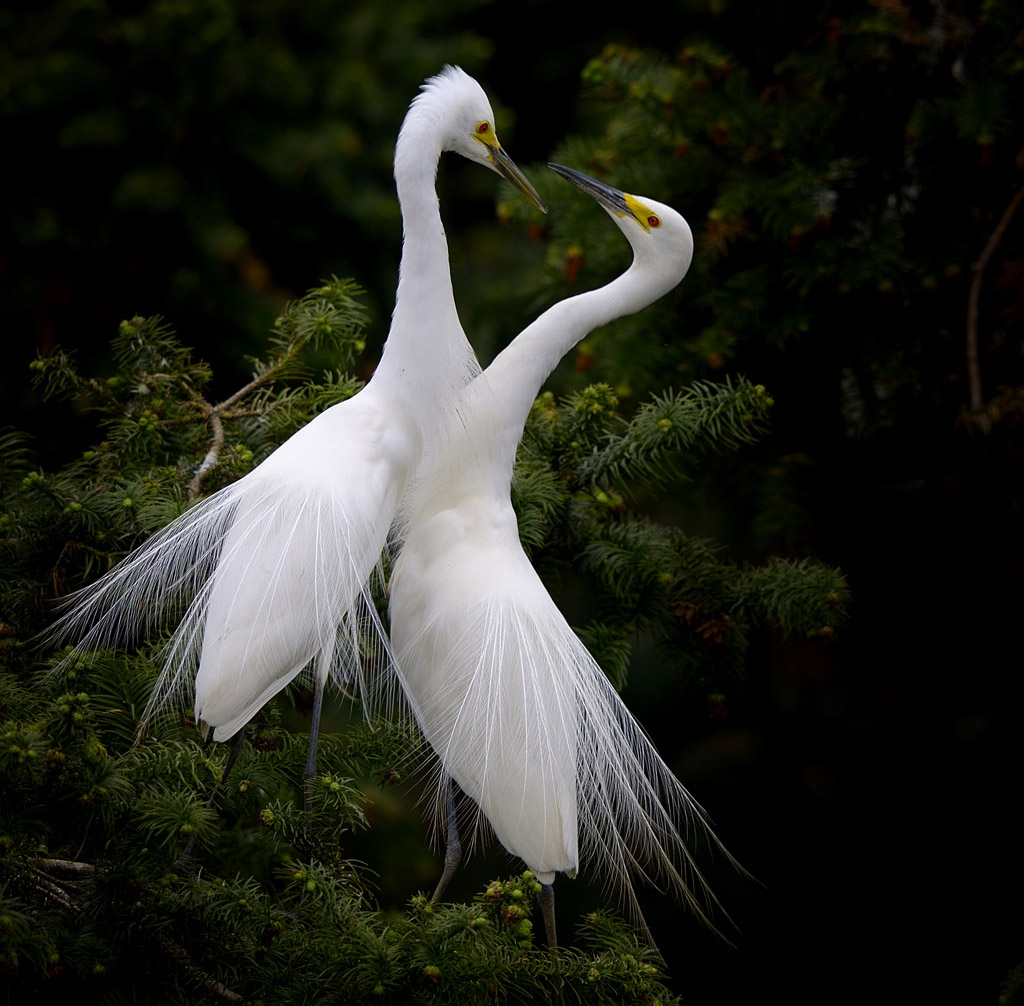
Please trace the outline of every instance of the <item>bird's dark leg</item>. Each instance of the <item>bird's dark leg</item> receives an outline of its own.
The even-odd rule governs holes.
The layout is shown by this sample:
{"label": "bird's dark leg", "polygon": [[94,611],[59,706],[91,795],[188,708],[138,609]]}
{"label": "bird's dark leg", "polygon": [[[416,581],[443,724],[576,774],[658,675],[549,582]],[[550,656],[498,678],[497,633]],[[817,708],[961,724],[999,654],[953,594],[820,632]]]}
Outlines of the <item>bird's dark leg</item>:
{"label": "bird's dark leg", "polygon": [[556,929],[553,884],[541,884],[541,889],[537,896],[538,901],[544,922],[549,949],[554,951],[558,948]]}
{"label": "bird's dark leg", "polygon": [[456,817],[453,784],[450,777],[447,782],[446,803],[447,818],[445,863],[443,871],[431,900],[431,904],[438,903],[445,889],[461,863],[462,853]]}
{"label": "bird's dark leg", "polygon": [[[213,788],[206,803],[207,808],[212,807],[238,758],[244,745],[245,728],[243,727],[232,737],[231,746],[220,780]],[[194,840],[190,840],[182,851],[176,861],[176,865],[185,868],[190,868],[194,853]]]}
{"label": "bird's dark leg", "polygon": [[[232,739],[229,752],[222,775],[220,785],[223,785],[239,756],[244,745],[244,737],[245,729],[243,726]],[[214,796],[219,790],[219,786],[214,790]],[[211,804],[213,797],[211,796]]]}
{"label": "bird's dark leg", "polygon": [[316,677],[311,725],[307,760],[303,776],[303,788],[304,810],[307,815],[311,812],[312,806],[313,785],[316,775],[317,750],[321,715],[325,688],[325,681],[323,676],[318,673]]}

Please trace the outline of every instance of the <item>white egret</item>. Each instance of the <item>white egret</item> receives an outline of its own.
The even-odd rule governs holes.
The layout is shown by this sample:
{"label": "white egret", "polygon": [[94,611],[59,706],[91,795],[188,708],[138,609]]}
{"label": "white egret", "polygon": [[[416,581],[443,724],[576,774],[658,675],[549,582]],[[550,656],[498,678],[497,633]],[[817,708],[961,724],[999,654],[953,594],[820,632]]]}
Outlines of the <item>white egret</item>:
{"label": "white egret", "polygon": [[451,392],[480,371],[456,311],[435,179],[441,152],[450,150],[503,175],[542,210],[546,210],[535,190],[498,143],[490,104],[480,84],[458,67],[447,67],[424,83],[403,121],[395,150],[394,173],[402,212],[404,236],[396,300],[388,339],[373,377],[357,395],[324,411],[243,478],[192,507],[96,583],[71,597],[72,609],[54,627],[58,637],[81,637],[80,650],[130,639],[141,627],[166,624],[184,613],[164,652],[164,669],[146,714],[172,693],[195,684],[195,719],[213,727],[215,740],[226,740],[239,732],[259,708],[313,662],[317,692],[307,781],[313,770],[317,723],[323,686],[331,671],[346,679],[358,672],[360,626],[369,619],[382,645],[385,638],[368,595],[368,582],[378,564],[405,483]]}
{"label": "white egret", "polygon": [[629,270],[604,287],[561,301],[532,322],[478,377],[456,394],[450,425],[429,447],[402,506],[402,544],[390,584],[391,639],[404,694],[438,761],[438,810],[446,803],[450,846],[436,901],[459,856],[449,780],[454,780],[473,801],[506,849],[523,860],[542,886],[541,903],[550,945],[556,945],[552,884],[558,871],[573,877],[580,866],[594,868],[620,892],[641,923],[630,876],[638,871],[671,888],[704,919],[715,900],[692,859],[684,837],[690,828],[717,844],[700,809],[662,760],[595,661],[565,620],[522,549],[509,492],[514,459],[528,414],[540,386],[563,355],[591,330],[618,317],[637,312],[678,285],[688,269],[694,248],[689,226],[674,209],[647,198],[626,194],[564,167],[550,166],[603,205],[634,248]]}

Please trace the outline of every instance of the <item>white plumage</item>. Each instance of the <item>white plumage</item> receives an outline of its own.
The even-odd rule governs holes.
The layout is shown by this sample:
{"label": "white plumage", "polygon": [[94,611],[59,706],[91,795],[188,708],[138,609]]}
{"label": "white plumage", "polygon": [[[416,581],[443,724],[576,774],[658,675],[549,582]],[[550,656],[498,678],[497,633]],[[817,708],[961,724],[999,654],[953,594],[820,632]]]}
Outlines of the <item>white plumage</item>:
{"label": "white plumage", "polygon": [[395,177],[403,215],[404,237],[396,303],[388,339],[375,375],[356,396],[323,412],[246,476],[191,508],[99,581],[70,598],[70,611],[53,627],[56,638],[78,638],[80,650],[125,641],[143,630],[179,624],[165,651],[164,670],[150,704],[150,712],[170,694],[195,686],[195,718],[213,727],[216,740],[231,738],[270,698],[313,662],[319,692],[331,671],[348,680],[357,672],[361,629],[369,622],[380,645],[387,645],[368,594],[368,583],[384,549],[399,499],[425,439],[431,439],[449,396],[480,371],[454,307],[446,241],[434,183],[440,153],[450,150],[503,174],[543,210],[539,197],[496,140],[492,108],[479,84],[459,68],[448,67],[425,83],[403,122],[395,152]]}
{"label": "white plumage", "polygon": [[440,762],[439,804],[443,804],[445,777],[451,777],[472,798],[502,844],[549,886],[558,872],[574,875],[579,867],[592,868],[619,890],[630,907],[637,908],[630,880],[638,871],[671,888],[704,918],[713,899],[692,860],[685,841],[690,827],[713,839],[702,812],[666,766],[598,666],[559,611],[521,547],[509,491],[515,454],[531,404],[546,377],[564,354],[595,327],[641,309],[673,288],[687,272],[694,248],[688,224],[672,209],[645,197],[633,197],[554,164],[552,168],[597,199],[630,241],[635,256],[629,270],[606,286],[557,303],[520,334],[482,374],[457,393],[450,425],[427,446],[426,456],[402,506],[404,539],[390,586],[391,636],[400,676],[416,719]]}

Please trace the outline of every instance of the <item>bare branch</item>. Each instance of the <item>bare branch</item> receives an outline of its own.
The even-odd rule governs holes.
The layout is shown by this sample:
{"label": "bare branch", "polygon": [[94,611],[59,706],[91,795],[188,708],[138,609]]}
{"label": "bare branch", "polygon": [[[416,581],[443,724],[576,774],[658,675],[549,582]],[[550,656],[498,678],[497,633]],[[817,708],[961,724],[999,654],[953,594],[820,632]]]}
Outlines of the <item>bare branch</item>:
{"label": "bare branch", "polygon": [[234,405],[276,378],[289,361],[294,353],[279,360],[277,365],[270,367],[217,405],[207,406],[207,417],[211,433],[211,445],[188,485],[186,492],[188,501],[194,500],[199,494],[204,476],[219,464],[219,458],[224,442],[223,415],[229,411]]}
{"label": "bare branch", "polygon": [[967,318],[966,353],[966,366],[969,385],[970,410],[974,417],[983,427],[988,425],[982,417],[983,402],[981,377],[978,355],[978,326],[980,295],[984,271],[1002,238],[1014,214],[1024,199],[1024,185],[1017,192],[1004,212],[978,260],[972,267],[973,275],[969,295]]}
{"label": "bare branch", "polygon": [[68,860],[47,858],[36,860],[37,865],[51,872],[76,875],[86,874],[90,875],[95,873],[95,865],[91,863]]}
{"label": "bare branch", "polygon": [[194,500],[199,494],[203,478],[208,472],[217,466],[224,441],[224,430],[220,410],[223,406],[215,406],[209,408],[208,419],[211,435],[211,445],[187,487],[186,498],[190,501]]}
{"label": "bare branch", "polygon": [[193,962],[185,949],[162,933],[156,937],[157,944],[164,953],[192,982],[221,1000],[228,1003],[244,1003],[246,999],[241,995],[231,990],[203,971]]}

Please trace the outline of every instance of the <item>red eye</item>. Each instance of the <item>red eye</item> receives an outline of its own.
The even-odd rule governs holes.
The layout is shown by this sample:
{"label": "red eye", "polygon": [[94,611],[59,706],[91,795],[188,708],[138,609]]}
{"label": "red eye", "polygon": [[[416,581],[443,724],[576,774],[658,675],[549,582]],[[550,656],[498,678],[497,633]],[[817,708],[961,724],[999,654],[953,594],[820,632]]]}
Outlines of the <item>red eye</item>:
{"label": "red eye", "polygon": [[490,124],[486,121],[481,121],[478,125],[476,130],[478,135],[483,135],[487,134],[490,130]]}
{"label": "red eye", "polygon": [[655,228],[659,227],[661,222],[659,217],[652,214],[647,219],[648,224],[651,228]]}

